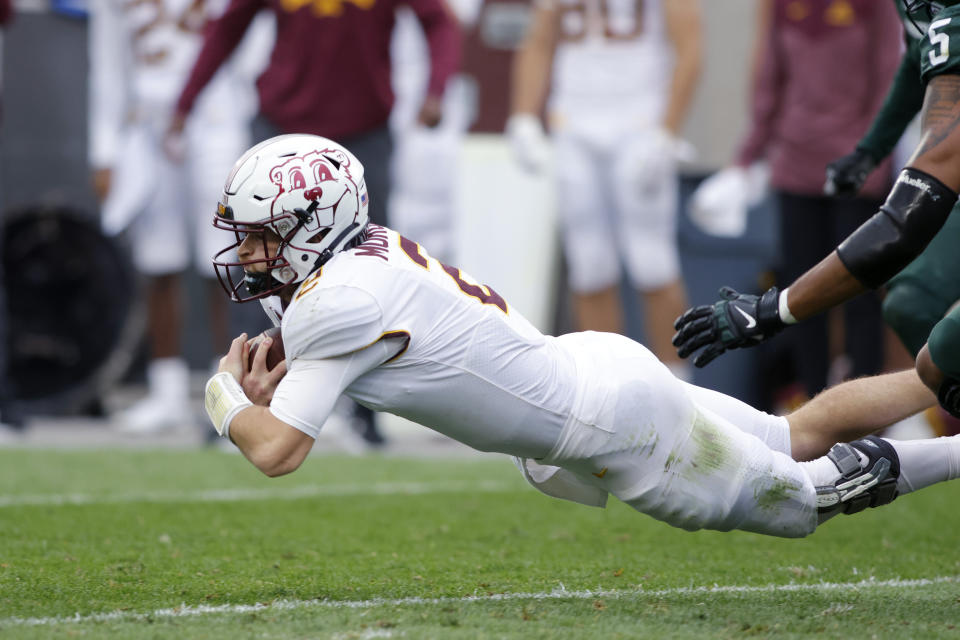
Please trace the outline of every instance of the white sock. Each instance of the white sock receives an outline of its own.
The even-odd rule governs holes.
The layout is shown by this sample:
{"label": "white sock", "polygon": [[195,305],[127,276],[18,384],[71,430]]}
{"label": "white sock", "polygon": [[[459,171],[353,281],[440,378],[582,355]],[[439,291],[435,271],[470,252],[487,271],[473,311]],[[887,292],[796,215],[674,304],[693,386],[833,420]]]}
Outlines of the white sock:
{"label": "white sock", "polygon": [[824,486],[828,486],[834,484],[840,475],[837,466],[825,455],[816,459],[799,463],[806,473],[815,487]]}
{"label": "white sock", "polygon": [[929,439],[897,441],[884,439],[894,446],[899,458],[901,469],[897,487],[900,495],[921,489],[930,485],[960,477],[960,436],[953,436]]}
{"label": "white sock", "polygon": [[182,358],[173,357],[152,359],[148,364],[147,378],[149,393],[153,397],[172,402],[183,402],[189,398],[190,388],[190,373],[187,363]]}
{"label": "white sock", "polygon": [[[937,483],[960,477],[960,436],[951,436],[931,439],[898,441],[885,439],[897,452],[900,464],[900,474],[897,484],[898,494],[903,495]],[[828,486],[836,482],[840,474],[835,464],[826,455],[815,460],[800,463],[815,486]],[[861,462],[866,458],[858,451]]]}

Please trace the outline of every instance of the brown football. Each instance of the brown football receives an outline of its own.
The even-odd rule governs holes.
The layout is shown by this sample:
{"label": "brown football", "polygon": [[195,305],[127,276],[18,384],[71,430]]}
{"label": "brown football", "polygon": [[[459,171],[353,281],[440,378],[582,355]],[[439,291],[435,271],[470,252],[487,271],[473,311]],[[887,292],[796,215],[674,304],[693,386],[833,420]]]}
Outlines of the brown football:
{"label": "brown football", "polygon": [[266,361],[267,369],[271,370],[285,359],[285,354],[281,331],[279,327],[271,327],[253,339],[250,348],[248,364],[248,369],[252,369],[254,358],[264,337],[269,337],[273,340],[266,355]]}

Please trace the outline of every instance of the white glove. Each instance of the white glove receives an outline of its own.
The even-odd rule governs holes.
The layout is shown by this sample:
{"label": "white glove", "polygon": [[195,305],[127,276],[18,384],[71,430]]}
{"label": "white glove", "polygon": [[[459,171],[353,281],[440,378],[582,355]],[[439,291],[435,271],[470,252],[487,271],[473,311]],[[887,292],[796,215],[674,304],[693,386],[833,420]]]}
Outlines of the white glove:
{"label": "white glove", "polygon": [[631,136],[624,146],[623,151],[615,169],[617,180],[621,180],[628,184],[634,184],[636,189],[642,193],[648,190],[657,188],[661,182],[675,174],[677,162],[692,160],[696,154],[694,147],[687,141],[676,137],[664,128],[651,128]]}
{"label": "white glove", "polygon": [[509,117],[506,126],[506,133],[511,145],[515,158],[524,169],[531,172],[538,173],[544,169],[549,161],[550,155],[550,144],[539,118],[533,114],[525,113],[518,113]]}
{"label": "white glove", "polygon": [[756,165],[748,170],[737,166],[729,167],[717,172],[702,182],[690,199],[689,214],[692,221],[704,232],[712,235],[724,237],[737,237],[743,235],[746,229],[748,210],[762,199],[766,181],[766,168],[762,165]]}

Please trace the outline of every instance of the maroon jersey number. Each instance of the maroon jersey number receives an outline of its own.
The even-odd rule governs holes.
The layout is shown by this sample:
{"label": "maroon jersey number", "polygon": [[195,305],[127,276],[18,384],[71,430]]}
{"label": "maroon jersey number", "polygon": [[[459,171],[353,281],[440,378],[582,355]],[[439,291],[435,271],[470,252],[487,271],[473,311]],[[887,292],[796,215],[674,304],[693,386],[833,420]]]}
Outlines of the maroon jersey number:
{"label": "maroon jersey number", "polygon": [[[445,273],[449,275],[463,293],[476,299],[485,304],[496,306],[505,313],[509,312],[506,301],[489,286],[472,284],[464,280],[460,269],[438,262]],[[429,269],[429,261],[423,254],[418,244],[400,235],[400,245],[405,254],[415,263],[425,269]]]}

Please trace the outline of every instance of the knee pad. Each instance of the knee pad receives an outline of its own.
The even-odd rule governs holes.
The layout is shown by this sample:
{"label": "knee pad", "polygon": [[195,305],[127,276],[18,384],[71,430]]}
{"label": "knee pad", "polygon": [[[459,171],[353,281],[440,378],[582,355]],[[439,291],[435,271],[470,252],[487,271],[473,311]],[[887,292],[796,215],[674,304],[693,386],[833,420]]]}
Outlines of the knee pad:
{"label": "knee pad", "polygon": [[915,357],[926,342],[936,324],[942,319],[949,306],[913,280],[894,281],[885,298],[882,307],[884,320],[895,332],[914,357]]}
{"label": "knee pad", "polygon": [[[831,448],[827,455],[837,468],[840,476],[830,485],[816,487],[818,513],[821,521],[839,513],[852,514],[870,507],[882,506],[893,501],[898,496],[897,481],[900,474],[899,458],[893,446],[875,435],[849,443],[838,443]],[[858,452],[863,454],[866,459],[862,462]]]}

